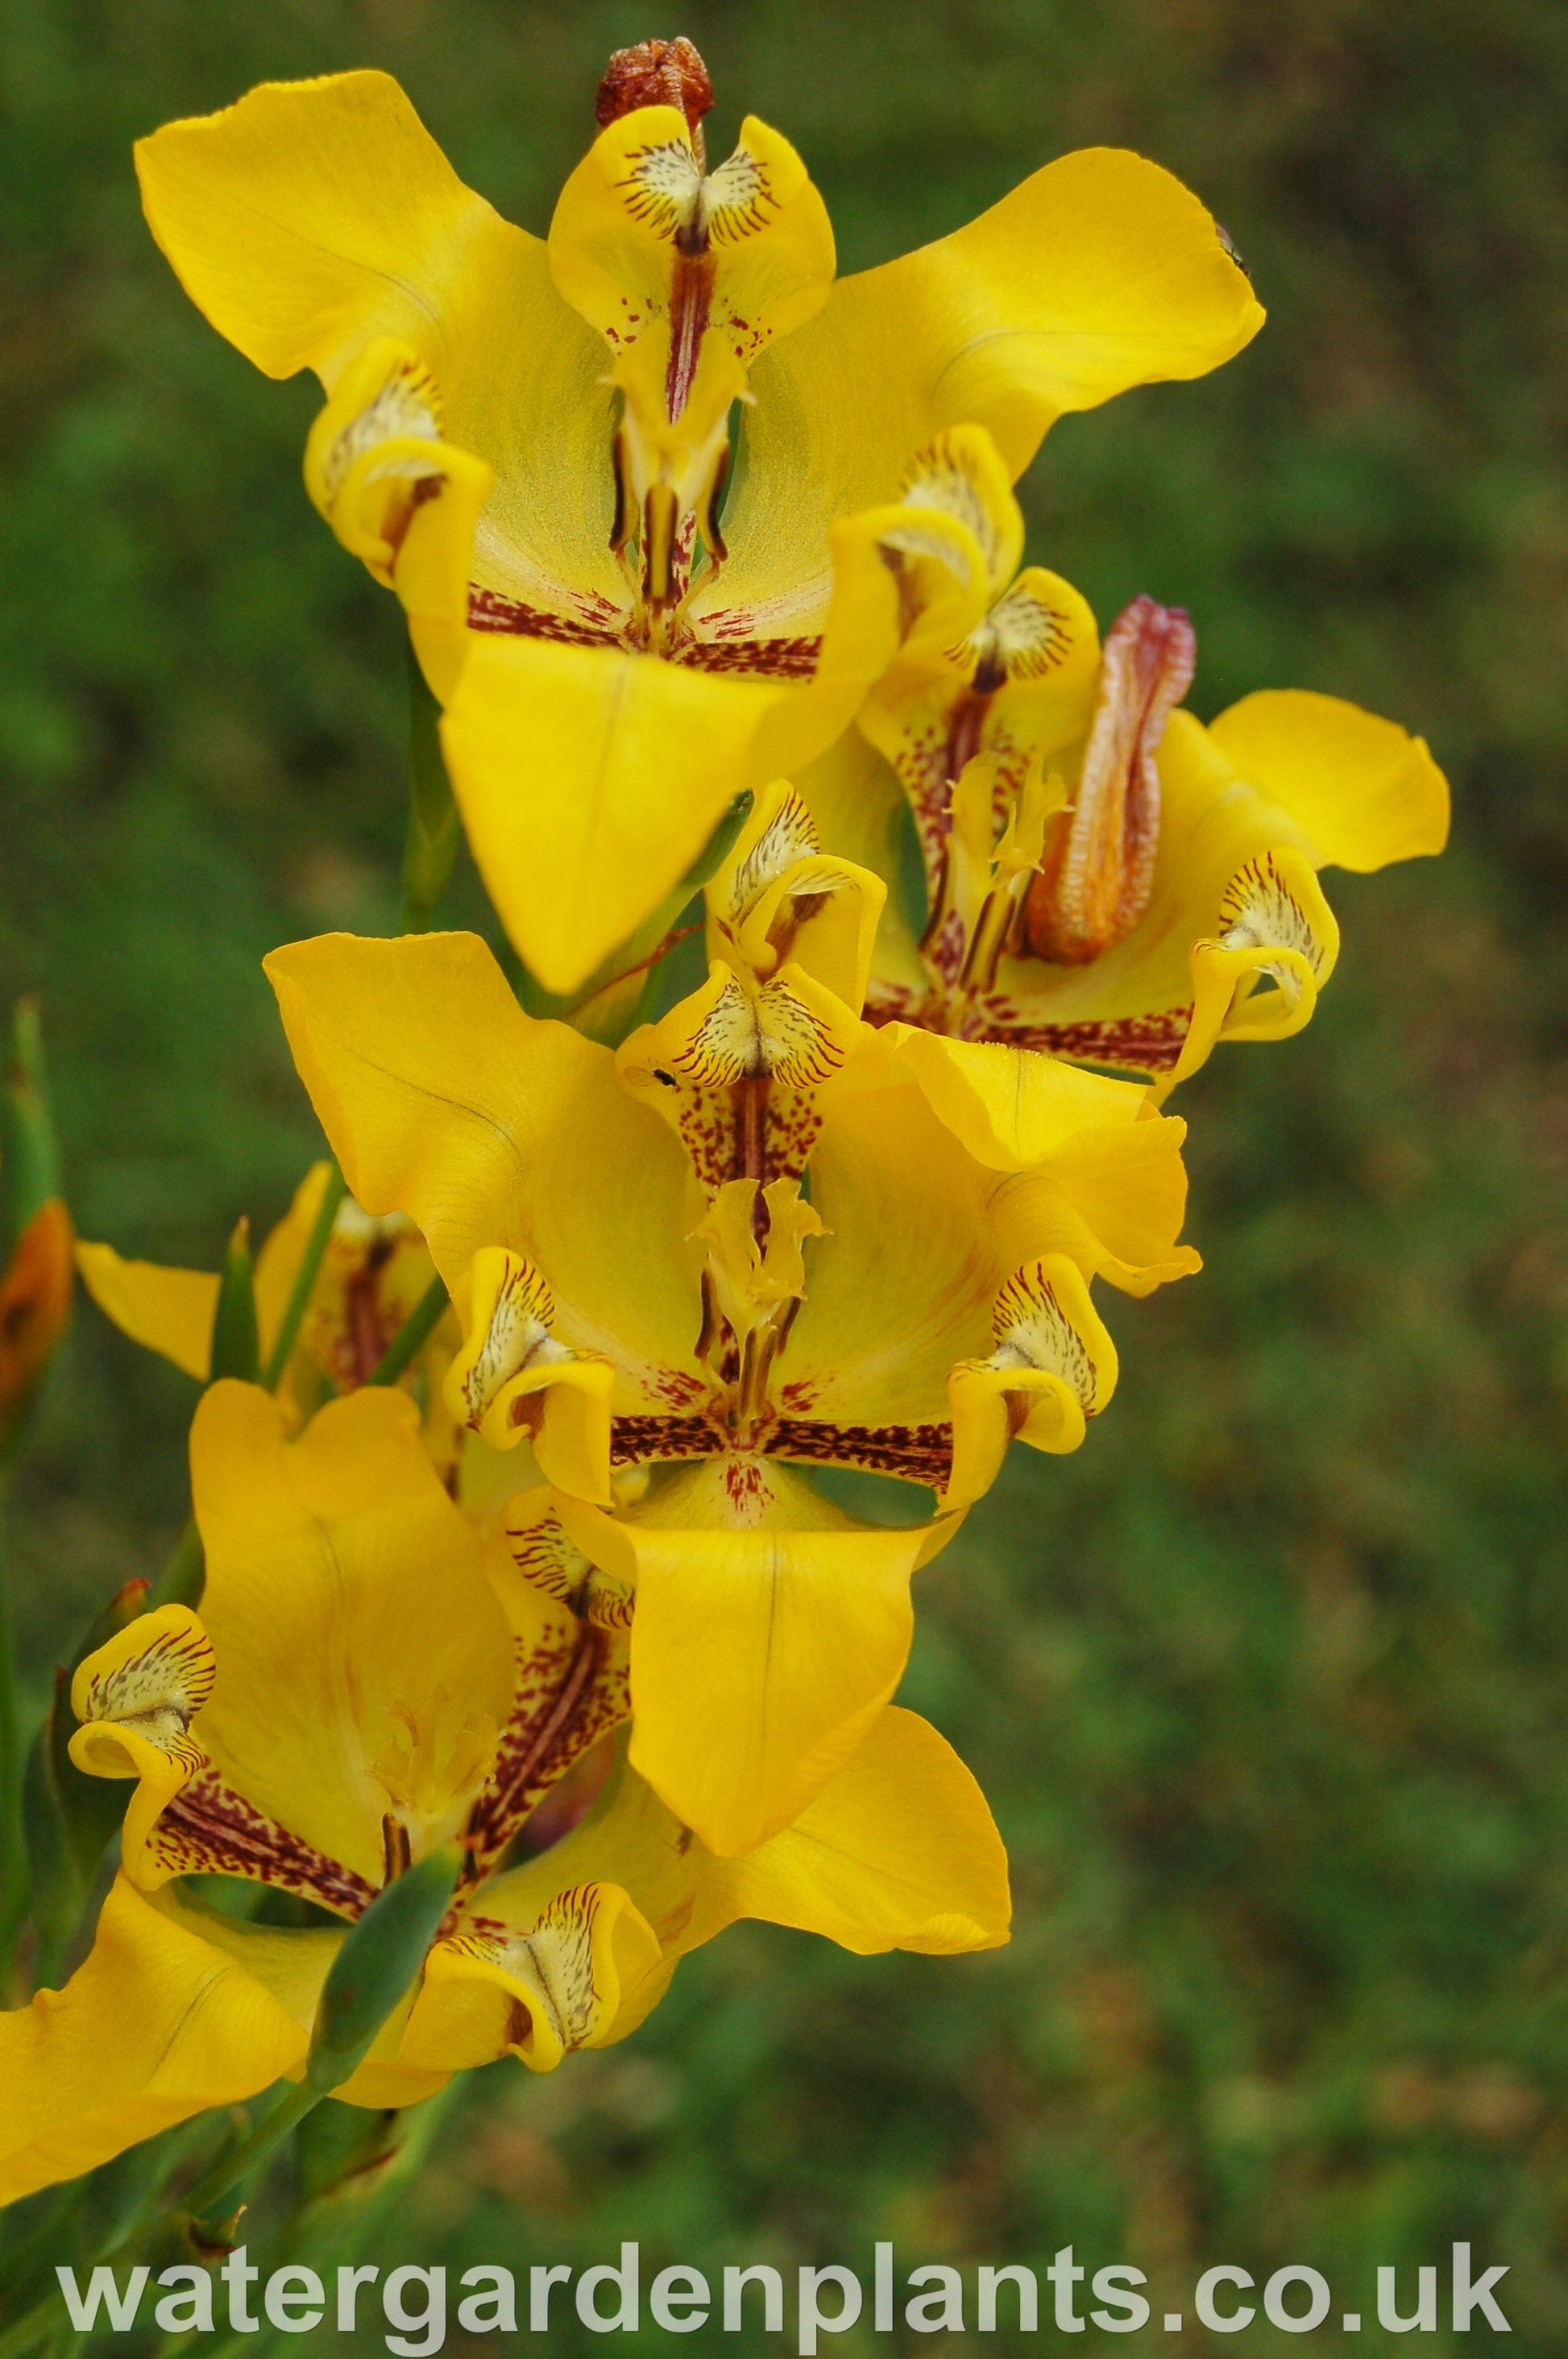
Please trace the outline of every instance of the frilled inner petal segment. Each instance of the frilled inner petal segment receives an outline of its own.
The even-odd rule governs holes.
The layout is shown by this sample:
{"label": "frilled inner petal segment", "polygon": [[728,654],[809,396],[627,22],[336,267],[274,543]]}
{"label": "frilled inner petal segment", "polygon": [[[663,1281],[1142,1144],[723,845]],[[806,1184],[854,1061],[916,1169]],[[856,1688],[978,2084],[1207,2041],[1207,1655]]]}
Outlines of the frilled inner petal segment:
{"label": "frilled inner petal segment", "polygon": [[80,1724],[69,1742],[75,1766],[92,1775],[140,1781],[124,1819],[124,1846],[127,1862],[139,1855],[157,1818],[206,1765],[207,1754],[190,1726],[211,1695],[215,1674],[212,1645],[200,1617],[188,1607],[170,1604],[137,1618],[84,1660],[73,1678],[70,1703]]}

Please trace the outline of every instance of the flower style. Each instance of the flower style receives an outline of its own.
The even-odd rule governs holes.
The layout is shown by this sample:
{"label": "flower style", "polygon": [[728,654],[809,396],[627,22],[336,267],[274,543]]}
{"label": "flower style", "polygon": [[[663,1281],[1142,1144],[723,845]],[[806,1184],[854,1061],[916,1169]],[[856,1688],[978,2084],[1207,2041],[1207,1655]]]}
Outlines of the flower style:
{"label": "flower style", "polygon": [[[932,1729],[893,1711],[798,1824],[742,1862],[714,1861],[628,1769],[615,1773],[589,1819],[549,1818],[566,1770],[594,1758],[625,1708],[625,1634],[591,1596],[581,1614],[481,1539],[447,1497],[420,1444],[412,1402],[382,1389],[331,1403],[292,1441],[278,1405],[257,1388],[222,1379],[202,1397],[192,1435],[193,1487],[210,1569],[201,1614],[169,1605],[140,1617],[80,1666],[71,1758],[88,1773],[137,1780],[124,1822],[122,1872],[103,1909],[93,1951],[69,1984],[0,2019],[0,2202],[78,2173],[174,2122],[300,2074],[320,1986],[342,1937],[329,1919],[354,1920],[386,1882],[456,1834],[466,1848],[464,1876],[421,1976],[341,2096],[373,2108],[416,2102],[458,2071],[509,2053],[545,2071],[573,2049],[623,2038],[659,1999],[679,1957],[742,1914],[816,1929],[856,1950],[989,1948],[1007,1939],[1008,1901],[1001,1848],[974,1782]],[[179,1879],[196,1873],[246,1879],[311,1901],[329,1915],[317,1927],[284,1930],[222,1912]]]}
{"label": "flower style", "polygon": [[833,599],[833,522],[894,497],[910,454],[963,419],[987,427],[1016,477],[1054,419],[1150,381],[1201,375],[1243,347],[1263,316],[1203,206],[1158,167],[1119,150],[1087,150],[1051,163],[964,230],[898,261],[836,282],[833,236],[820,199],[788,141],[751,116],[730,158],[709,172],[700,126],[712,93],[697,53],[679,41],[620,54],[600,94],[600,135],[564,188],[546,242],[506,223],[459,180],[394,81],[369,71],[259,88],[220,114],[166,125],[136,151],[149,225],[184,286],[214,325],[269,375],[315,368],[329,396],[306,452],[308,488],[341,539],[400,595],[429,682],[448,706],[442,744],[478,863],[514,940],[547,988],[571,992],[686,875],[734,794],[782,774],[831,741],[897,644],[888,586],[874,634]]}
{"label": "flower style", "polygon": [[1444,848],[1448,787],[1422,740],[1340,700],[1295,690],[1249,695],[1206,728],[1179,706],[1195,673],[1195,638],[1187,615],[1141,596],[1116,621],[1101,649],[1091,612],[1072,585],[1037,567],[1018,572],[1023,522],[992,439],[972,425],[939,437],[912,460],[900,500],[839,529],[842,564],[898,571],[905,621],[903,644],[858,712],[858,728],[800,776],[800,789],[833,848],[894,874],[896,824],[906,803],[921,845],[929,913],[920,937],[892,910],[882,928],[868,1008],[874,1020],[906,1019],[962,1038],[1010,1041],[1152,1076],[1164,1093],[1203,1063],[1217,1038],[1282,1038],[1304,1027],[1337,956],[1338,931],[1315,875],[1330,864],[1361,871]]}
{"label": "flower style", "polygon": [[[910,1580],[994,1477],[1011,1434],[1050,1451],[1074,1448],[1115,1383],[1115,1353],[1088,1294],[1096,1275],[1137,1294],[1197,1266],[1176,1242],[1184,1203],[1180,1125],[1149,1114],[1145,1090],[1022,1051],[863,1025],[831,984],[859,989],[877,881],[820,856],[797,799],[781,786],[764,797],[709,894],[711,973],[692,998],[612,1053],[562,1026],[524,1016],[482,944],[460,934],[377,942],[334,936],[282,950],[267,962],[298,1067],[359,1201],[416,1221],[464,1318],[465,1340],[448,1377],[452,1408],[495,1447],[528,1436],[567,1542],[636,1596],[631,1639],[632,1764],[714,1852],[739,1853],[789,1821],[853,1748],[897,1685],[911,1640]],[[834,1507],[792,1469],[816,1463],[887,1473],[938,1493],[935,1518],[913,1529],[881,1530]]]}

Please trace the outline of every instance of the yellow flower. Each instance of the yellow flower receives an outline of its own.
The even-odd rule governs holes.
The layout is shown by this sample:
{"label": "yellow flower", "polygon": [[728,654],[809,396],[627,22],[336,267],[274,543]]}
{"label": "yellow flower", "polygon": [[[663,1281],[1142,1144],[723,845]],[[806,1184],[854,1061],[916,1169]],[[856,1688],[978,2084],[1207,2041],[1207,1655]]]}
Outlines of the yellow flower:
{"label": "yellow flower", "polygon": [[913,814],[927,881],[928,918],[919,940],[893,909],[881,929],[868,1004],[874,1020],[906,1019],[960,1038],[1010,1041],[1157,1078],[1163,1092],[1201,1065],[1218,1038],[1282,1038],[1305,1025],[1337,956],[1338,932],[1315,875],[1326,864],[1363,871],[1444,848],[1448,822],[1447,784],[1422,740],[1340,700],[1295,690],[1250,695],[1206,728],[1178,706],[1193,678],[1195,641],[1187,615],[1141,597],[1117,620],[1101,650],[1090,609],[1068,582],[1036,567],[1018,572],[1023,522],[991,438],[972,425],[939,437],[911,463],[900,500],[839,528],[840,593],[850,605],[853,580],[892,568],[902,589],[903,638],[848,735],[799,777],[799,791],[838,853],[892,875],[902,805]]}
{"label": "yellow flower", "polygon": [[[795,798],[782,787],[764,797],[708,897],[713,968],[698,993],[612,1053],[564,1027],[524,1016],[483,944],[460,934],[376,942],[335,936],[277,951],[267,962],[299,1069],[359,1201],[416,1221],[466,1321],[448,1384],[452,1409],[497,1449],[527,1435],[570,1538],[595,1567],[637,1593],[632,1636],[633,1764],[715,1852],[739,1853],[786,1823],[850,1751],[897,1685],[911,1638],[910,1581],[993,1478],[1011,1433],[1048,1451],[1072,1449],[1115,1385],[1116,1355],[1087,1290],[1096,1275],[1136,1294],[1197,1266],[1177,1238],[1184,1204],[1180,1125],[1150,1114],[1145,1090],[1011,1049],[864,1025],[823,977],[857,989],[870,940],[858,901],[876,882],[819,855]],[[940,1495],[934,1521],[889,1532],[841,1513],[790,1467],[853,1467],[925,1485]],[[612,1472],[652,1468],[648,1487],[612,1489]]]}
{"label": "yellow flower", "polygon": [[459,180],[394,81],[369,71],[259,88],[222,114],[166,125],[137,148],[144,202],[155,237],[207,318],[269,375],[315,368],[329,396],[306,452],[308,487],[337,533],[403,600],[420,659],[443,702],[445,755],[481,869],[518,948],[549,989],[572,991],[686,874],[735,792],[779,775],[831,741],[896,642],[886,595],[879,634],[830,603],[832,523],[893,496],[911,453],[963,419],[988,427],[1015,477],[1054,419],[1145,382],[1201,375],[1241,349],[1263,317],[1205,209],[1152,163],[1103,148],[1059,158],[966,228],[918,253],[836,283],[832,231],[801,159],[779,133],[748,116],[731,157],[708,171],[699,125],[709,95],[699,62],[652,50],[617,59],[600,98],[600,136],[565,185],[546,242],[506,223]]}
{"label": "yellow flower", "polygon": [[[346,1195],[334,1212],[324,1253],[276,1390],[292,1427],[298,1427],[324,1400],[362,1386],[424,1297],[436,1273],[428,1252],[412,1223],[400,1214],[373,1219]],[[204,1384],[210,1376],[212,1333],[221,1281],[218,1275],[124,1258],[105,1244],[81,1242],[75,1249],[79,1271],[96,1305],[124,1332]],[[423,1392],[426,1448],[465,1509],[482,1518],[515,1484],[515,1468],[497,1468],[489,1451],[454,1420],[443,1403],[443,1382],[460,1335],[455,1317],[448,1311],[400,1380],[406,1388]],[[323,1160],[311,1169],[255,1258],[254,1284],[261,1362],[269,1363],[330,1178],[332,1166]]]}
{"label": "yellow flower", "polygon": [[[347,1196],[339,1206],[284,1386],[292,1404],[298,1394],[307,1411],[325,1384],[346,1391],[364,1382],[430,1283],[435,1268],[416,1232],[403,1219],[373,1221]],[[209,1378],[212,1332],[221,1282],[218,1275],[125,1259],[107,1245],[83,1242],[76,1246],[77,1267],[92,1299],[121,1331],[203,1383]],[[324,1160],[312,1167],[256,1257],[254,1279],[261,1359],[270,1358],[332,1169]]]}
{"label": "yellow flower", "polygon": [[[167,2125],[300,2074],[321,1984],[342,1936],[329,1924],[289,1931],[225,1915],[178,1878],[209,1872],[270,1885],[351,1922],[385,1882],[457,1834],[466,1849],[464,1877],[423,1973],[340,2096],[371,2107],[416,2103],[457,2071],[512,2052],[536,2071],[627,2034],[657,2001],[680,1955],[743,1914],[808,1927],[859,1950],[988,1948],[1007,1938],[1006,1870],[997,1835],[974,1783],[935,1734],[908,1714],[892,1712],[801,1823],[742,1863],[713,1861],[629,1770],[613,1777],[595,1810],[550,1848],[540,1804],[602,1745],[625,1707],[625,1619],[613,1597],[557,1595],[536,1538],[484,1543],[448,1498],[420,1444],[413,1404],[392,1390],[360,1391],[328,1407],[291,1442],[276,1401],[228,1379],[203,1397],[191,1437],[194,1487],[209,1570],[201,1615],[175,1605],[141,1616],[80,1667],[71,1757],[89,1773],[137,1780],[124,1825],[122,1873],[102,1912],[92,1953],[69,1984],[0,2019],[0,2202],[89,2169]],[[514,1843],[538,1855],[507,1867]]]}

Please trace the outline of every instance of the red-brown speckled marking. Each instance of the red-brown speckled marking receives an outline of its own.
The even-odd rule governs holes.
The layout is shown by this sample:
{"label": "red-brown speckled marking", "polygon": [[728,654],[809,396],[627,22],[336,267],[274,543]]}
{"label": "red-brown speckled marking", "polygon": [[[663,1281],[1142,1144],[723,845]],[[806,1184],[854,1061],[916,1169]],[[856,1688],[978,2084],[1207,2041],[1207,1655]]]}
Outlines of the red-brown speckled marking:
{"label": "red-brown speckled marking", "polygon": [[357,1919],[374,1895],[375,1887],[355,1873],[315,1850],[229,1788],[214,1770],[208,1767],[199,1773],[165,1810],[155,1829],[150,1845],[160,1865],[177,1874],[218,1873],[265,1883],[312,1900],[341,1916]]}

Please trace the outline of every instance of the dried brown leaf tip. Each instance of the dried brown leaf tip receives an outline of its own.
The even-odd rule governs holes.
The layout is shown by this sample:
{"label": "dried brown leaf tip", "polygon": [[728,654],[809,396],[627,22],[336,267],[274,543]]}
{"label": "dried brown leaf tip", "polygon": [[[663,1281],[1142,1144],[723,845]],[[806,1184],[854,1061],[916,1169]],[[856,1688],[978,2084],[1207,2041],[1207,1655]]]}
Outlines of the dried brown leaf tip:
{"label": "dried brown leaf tip", "polygon": [[650,39],[613,53],[597,94],[595,114],[601,128],[639,108],[661,104],[676,107],[684,115],[701,160],[701,119],[713,104],[713,85],[701,56],[690,39],[681,36],[670,40]]}

